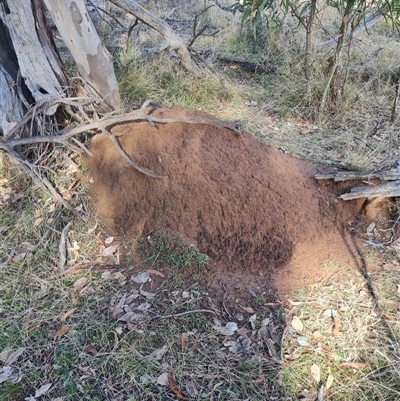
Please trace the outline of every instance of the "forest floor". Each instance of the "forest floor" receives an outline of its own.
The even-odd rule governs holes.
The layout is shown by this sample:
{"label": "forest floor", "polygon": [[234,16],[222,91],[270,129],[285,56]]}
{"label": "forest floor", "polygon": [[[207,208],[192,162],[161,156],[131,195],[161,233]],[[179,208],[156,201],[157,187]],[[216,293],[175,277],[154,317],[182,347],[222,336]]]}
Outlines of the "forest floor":
{"label": "forest floor", "polygon": [[[183,71],[169,54],[147,54],[147,48],[157,40],[140,24],[133,43],[116,57],[121,91],[128,112],[150,98],[165,106],[148,108],[151,115],[197,122],[150,125],[147,121],[112,128],[125,150],[139,166],[165,179],[153,179],[129,167],[103,134],[95,135],[88,144],[94,157],[83,160],[72,153],[63,156],[57,147],[51,155],[57,160],[57,168],[49,172],[58,192],[88,217],[85,222],[75,218],[6,161],[1,154],[0,189],[0,400],[204,400],[246,401],[251,400],[400,400],[400,240],[399,199],[342,201],[337,198],[356,184],[314,180],[317,173],[347,169],[372,171],[389,167],[399,158],[399,123],[389,123],[392,87],[388,87],[384,72],[398,42],[377,25],[359,44],[360,54],[371,54],[377,41],[384,47],[373,60],[381,74],[352,81],[342,106],[316,117],[309,99],[305,102],[306,85],[295,63],[281,62],[292,42],[274,60],[279,68],[276,74],[243,70],[240,64],[223,65],[213,58],[200,80]],[[232,57],[249,58],[249,41],[229,35],[232,26],[213,9],[209,21],[220,26],[222,39],[199,38],[198,45]],[[177,9],[163,16],[182,35],[192,30]],[[259,52],[252,60],[262,62]]]}

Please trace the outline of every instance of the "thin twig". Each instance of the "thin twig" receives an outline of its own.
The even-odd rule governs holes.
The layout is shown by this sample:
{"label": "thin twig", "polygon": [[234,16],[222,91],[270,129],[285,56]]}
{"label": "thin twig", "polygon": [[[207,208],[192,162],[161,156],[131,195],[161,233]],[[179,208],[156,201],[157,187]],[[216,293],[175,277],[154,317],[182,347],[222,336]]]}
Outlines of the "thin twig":
{"label": "thin twig", "polygon": [[233,318],[232,316],[227,309],[225,303],[226,292],[227,293],[226,287],[224,282],[221,282],[220,284],[224,291],[222,302],[222,305],[223,309],[227,315],[229,319],[233,320]]}
{"label": "thin twig", "polygon": [[284,359],[283,352],[283,343],[286,336],[289,331],[290,326],[288,325],[286,325],[283,331],[280,342],[280,358],[282,362]]}
{"label": "thin twig", "polygon": [[12,249],[6,260],[2,263],[0,265],[0,270],[8,265],[9,263],[12,259],[15,253],[16,249],[14,249],[16,248]]}
{"label": "thin twig", "polygon": [[48,189],[56,200],[72,213],[79,218],[84,221],[86,221],[86,216],[80,213],[59,194],[48,179],[37,171],[38,168],[21,157],[18,153],[13,150],[9,149],[8,152],[9,154],[23,169],[40,187]]}
{"label": "thin twig", "polygon": [[110,27],[112,27],[110,23],[107,21],[100,15],[99,10],[110,17],[111,18],[119,25],[123,28],[125,28],[125,26],[116,18],[111,14],[102,8],[98,6],[95,5],[91,0],[87,0],[89,4],[90,4],[95,8],[101,19],[105,21]]}
{"label": "thin twig", "polygon": [[67,259],[67,240],[68,232],[71,226],[72,226],[72,222],[68,222],[68,223],[64,228],[62,231],[60,240],[59,245],[59,251],[60,255],[59,268],[63,269],[66,263]]}
{"label": "thin twig", "polygon": [[199,37],[208,29],[208,25],[203,26],[197,33],[197,30],[198,18],[203,14],[209,9],[212,7],[214,7],[214,5],[210,5],[201,11],[199,14],[195,15],[194,19],[193,30],[193,36],[188,46],[190,48],[198,38]]}

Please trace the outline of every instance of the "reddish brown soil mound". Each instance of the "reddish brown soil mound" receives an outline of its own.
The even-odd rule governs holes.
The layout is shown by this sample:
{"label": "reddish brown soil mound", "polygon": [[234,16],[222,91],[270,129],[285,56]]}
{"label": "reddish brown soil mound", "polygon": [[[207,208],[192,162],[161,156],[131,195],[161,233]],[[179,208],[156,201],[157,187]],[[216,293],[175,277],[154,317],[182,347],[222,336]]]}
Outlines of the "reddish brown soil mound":
{"label": "reddish brown soil mound", "polygon": [[[352,203],[349,211],[339,207],[334,195],[319,187],[313,177],[315,167],[285,155],[258,142],[252,135],[245,133],[241,136],[226,128],[211,125],[172,123],[153,126],[147,122],[117,126],[111,131],[117,136],[123,148],[138,165],[161,176],[169,176],[166,180],[153,179],[134,170],[121,157],[108,138],[98,134],[92,141],[90,150],[94,155],[91,162],[91,170],[94,180],[92,195],[98,210],[112,230],[136,237],[158,230],[166,229],[180,235],[197,246],[211,257],[209,269],[214,279],[230,276],[243,285],[252,284],[264,285],[271,272],[276,286],[282,291],[318,280],[322,276],[321,263],[329,258],[344,263],[351,262],[347,241],[342,234],[342,221],[360,207],[360,202]],[[150,114],[163,118],[216,119],[205,112],[174,107],[169,109],[153,109]]]}

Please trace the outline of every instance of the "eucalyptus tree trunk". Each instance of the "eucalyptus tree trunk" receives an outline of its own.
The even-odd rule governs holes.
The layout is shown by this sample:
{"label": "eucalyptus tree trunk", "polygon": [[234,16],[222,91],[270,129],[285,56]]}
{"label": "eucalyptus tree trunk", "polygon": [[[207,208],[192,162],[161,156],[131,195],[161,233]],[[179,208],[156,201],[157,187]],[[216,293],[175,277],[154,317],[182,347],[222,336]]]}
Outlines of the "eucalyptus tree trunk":
{"label": "eucalyptus tree trunk", "polygon": [[115,75],[113,65],[113,58],[101,41],[84,4],[83,0],[43,0],[52,16],[58,30],[76,63],[79,73],[83,79],[89,86],[88,90],[93,93],[99,98],[101,107],[105,111],[120,110],[120,98],[117,81]]}

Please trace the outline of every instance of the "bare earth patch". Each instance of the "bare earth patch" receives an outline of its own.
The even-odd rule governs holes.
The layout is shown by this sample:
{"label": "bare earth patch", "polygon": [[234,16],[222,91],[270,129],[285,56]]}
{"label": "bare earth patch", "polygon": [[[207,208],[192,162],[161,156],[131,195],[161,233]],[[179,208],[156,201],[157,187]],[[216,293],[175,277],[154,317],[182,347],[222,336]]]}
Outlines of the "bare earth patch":
{"label": "bare earth patch", "polygon": [[[245,132],[241,136],[234,131],[219,125],[173,123],[152,125],[148,122],[135,123],[114,127],[112,131],[128,155],[140,166],[160,176],[168,176],[165,180],[154,179],[136,171],[126,163],[106,136],[98,135],[91,141],[91,171],[94,181],[91,194],[97,210],[110,229],[127,238],[137,239],[159,230],[166,230],[195,245],[210,257],[208,265],[209,285],[220,288],[216,283],[223,279],[231,289],[239,283],[242,287],[267,289],[272,287],[282,293],[328,278],[333,273],[322,268],[324,260],[333,260],[343,265],[358,264],[357,249],[347,231],[347,220],[364,210],[363,201],[344,202],[336,200],[337,195],[326,185],[318,184],[314,178],[317,166],[292,158],[260,143],[251,135]],[[147,110],[153,116],[162,118],[216,120],[213,116],[199,110],[174,107]]]}

